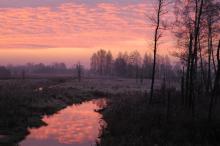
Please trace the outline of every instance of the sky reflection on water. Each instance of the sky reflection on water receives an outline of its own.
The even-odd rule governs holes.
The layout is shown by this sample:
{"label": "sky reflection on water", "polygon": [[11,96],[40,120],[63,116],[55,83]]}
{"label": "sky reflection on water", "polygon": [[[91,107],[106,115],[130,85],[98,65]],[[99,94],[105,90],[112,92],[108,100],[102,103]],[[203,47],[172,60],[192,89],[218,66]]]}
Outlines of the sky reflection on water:
{"label": "sky reflection on water", "polygon": [[19,146],[67,146],[71,145],[78,146],[88,146],[95,145],[95,142],[99,134],[99,133],[101,126],[101,115],[94,111],[101,108],[106,105],[105,99],[97,99],[99,100],[94,100],[77,105],[70,106],[56,114],[52,116],[47,117],[46,115],[43,119],[44,123],[45,122],[49,125],[47,126],[36,129],[30,129],[31,134],[27,136],[26,140],[22,141]]}

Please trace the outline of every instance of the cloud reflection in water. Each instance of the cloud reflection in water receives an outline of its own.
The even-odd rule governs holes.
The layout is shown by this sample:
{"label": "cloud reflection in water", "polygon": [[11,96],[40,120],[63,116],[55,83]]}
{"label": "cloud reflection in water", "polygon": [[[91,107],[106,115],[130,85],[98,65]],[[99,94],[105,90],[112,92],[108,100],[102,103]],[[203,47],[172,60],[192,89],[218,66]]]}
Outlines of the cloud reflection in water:
{"label": "cloud reflection in water", "polygon": [[79,105],[75,105],[68,107],[67,108],[52,116],[48,117],[44,117],[43,120],[44,121],[48,124],[48,126],[39,128],[40,129],[32,129],[30,130],[31,134],[19,145],[23,146],[39,146],[37,145],[46,146],[57,146],[70,145],[74,144],[74,146],[87,146],[95,143],[96,140],[99,134],[99,131],[101,127],[100,123],[101,115],[94,111],[101,108],[106,105],[105,99],[97,99],[99,100],[88,101],[90,102],[85,102]]}

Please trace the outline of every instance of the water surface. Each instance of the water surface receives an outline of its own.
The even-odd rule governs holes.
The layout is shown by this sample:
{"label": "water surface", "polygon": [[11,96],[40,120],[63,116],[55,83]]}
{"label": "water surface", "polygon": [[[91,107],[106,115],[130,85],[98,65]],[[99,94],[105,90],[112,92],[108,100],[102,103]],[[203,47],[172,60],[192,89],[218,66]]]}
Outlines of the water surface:
{"label": "water surface", "polygon": [[21,142],[19,146],[74,146],[90,146],[94,145],[99,135],[100,130],[103,123],[101,119],[101,115],[94,111],[101,109],[106,104],[105,99],[97,99],[77,105],[70,106],[51,116],[45,116],[43,119],[44,122],[48,124],[48,126],[43,127],[36,129],[30,129],[30,133],[25,140]]}

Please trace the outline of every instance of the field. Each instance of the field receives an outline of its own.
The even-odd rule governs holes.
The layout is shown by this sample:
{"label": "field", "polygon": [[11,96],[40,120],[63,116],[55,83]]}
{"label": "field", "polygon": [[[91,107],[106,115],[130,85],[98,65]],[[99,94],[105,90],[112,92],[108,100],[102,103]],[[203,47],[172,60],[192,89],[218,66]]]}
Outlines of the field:
{"label": "field", "polygon": [[[28,134],[28,128],[39,127],[46,124],[42,121],[42,115],[51,115],[71,104],[75,103],[79,103],[83,101],[101,97],[106,97],[108,102],[107,107],[99,111],[108,125],[102,129],[100,137],[101,139],[98,145],[105,146],[129,146],[162,145],[205,145],[215,145],[220,143],[220,123],[217,115],[215,121],[210,123],[207,119],[208,104],[206,96],[197,99],[199,104],[196,107],[196,116],[192,116],[190,111],[185,111],[181,102],[179,87],[178,82],[173,82],[165,86],[161,86],[162,81],[156,81],[156,90],[152,106],[148,104],[149,98],[149,90],[150,80],[145,80],[142,84],[133,79],[107,78],[97,78],[83,79],[80,83],[77,79],[63,78],[51,78],[48,79],[4,80],[0,81],[0,119],[0,144],[7,146],[12,146],[25,138]],[[217,108],[216,113],[219,113],[219,108]]]}
{"label": "field", "polygon": [[28,133],[28,128],[38,127],[46,124],[41,121],[43,115],[49,115],[54,113],[65,107],[74,103],[79,103],[86,100],[99,97],[104,97],[121,96],[127,94],[137,94],[135,93],[145,94],[146,90],[145,84],[137,84],[135,80],[117,79],[84,79],[81,83],[76,80],[68,78],[50,78],[42,79],[36,78],[34,79],[29,79],[23,80],[19,79],[3,80],[0,81],[0,115],[1,119],[0,124],[0,143],[6,145],[10,145],[16,143],[25,138]]}

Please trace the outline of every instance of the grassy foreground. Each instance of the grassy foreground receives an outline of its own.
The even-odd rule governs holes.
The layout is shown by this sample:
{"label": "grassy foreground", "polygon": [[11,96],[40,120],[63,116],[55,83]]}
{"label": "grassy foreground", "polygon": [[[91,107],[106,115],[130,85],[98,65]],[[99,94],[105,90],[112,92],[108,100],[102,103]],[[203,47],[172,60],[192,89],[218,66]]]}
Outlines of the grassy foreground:
{"label": "grassy foreground", "polygon": [[147,94],[137,93],[121,96],[112,96],[108,101],[108,107],[101,111],[103,117],[107,124],[107,127],[103,128],[103,131],[100,138],[100,142],[99,146],[168,146],[215,146],[220,145],[220,122],[219,115],[220,111],[218,106],[216,110],[215,118],[212,122],[208,122],[207,118],[208,110],[208,101],[207,97],[200,97],[198,100],[199,105],[196,106],[196,112],[194,117],[192,116],[190,111],[185,110],[182,105],[180,95],[176,90],[170,89],[170,94],[168,97],[167,93],[161,90],[157,90],[157,94],[154,99],[154,103],[151,105],[148,104],[149,100]]}

